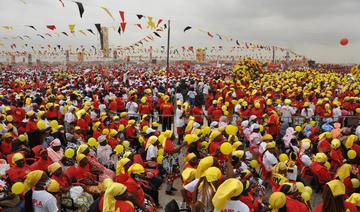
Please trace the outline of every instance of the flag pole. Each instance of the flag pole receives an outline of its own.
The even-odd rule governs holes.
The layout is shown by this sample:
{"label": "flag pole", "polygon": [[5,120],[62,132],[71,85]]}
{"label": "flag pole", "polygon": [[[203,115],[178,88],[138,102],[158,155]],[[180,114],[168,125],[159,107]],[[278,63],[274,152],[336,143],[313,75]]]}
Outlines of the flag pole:
{"label": "flag pole", "polygon": [[168,94],[168,86],[169,70],[169,57],[170,41],[170,20],[168,20],[168,27],[167,25],[168,30],[167,43],[167,53],[166,68],[166,92],[164,93]]}

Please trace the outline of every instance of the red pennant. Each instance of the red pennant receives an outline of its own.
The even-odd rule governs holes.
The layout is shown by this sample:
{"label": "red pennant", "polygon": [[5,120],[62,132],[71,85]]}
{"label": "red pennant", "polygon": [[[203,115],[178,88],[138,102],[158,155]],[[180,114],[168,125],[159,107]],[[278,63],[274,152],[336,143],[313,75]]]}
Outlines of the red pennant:
{"label": "red pennant", "polygon": [[124,22],[125,18],[124,15],[124,11],[119,11],[122,22]]}
{"label": "red pennant", "polygon": [[136,24],[136,26],[138,26],[141,30],[142,28],[141,24]]}
{"label": "red pennant", "polygon": [[55,30],[56,28],[56,26],[54,25],[47,25],[46,27],[51,30]]}
{"label": "red pennant", "polygon": [[121,24],[121,28],[124,33],[126,26],[126,22],[122,22]]}
{"label": "red pennant", "polygon": [[157,23],[156,28],[160,25],[159,24],[164,20],[160,19],[159,19]]}
{"label": "red pennant", "polygon": [[210,35],[211,38],[215,37],[209,32],[207,33],[209,37]]}

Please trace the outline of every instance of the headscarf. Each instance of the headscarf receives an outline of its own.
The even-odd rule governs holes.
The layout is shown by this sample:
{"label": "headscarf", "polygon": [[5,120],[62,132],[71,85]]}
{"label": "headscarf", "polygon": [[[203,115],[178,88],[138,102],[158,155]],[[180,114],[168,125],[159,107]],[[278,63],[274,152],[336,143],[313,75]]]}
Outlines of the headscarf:
{"label": "headscarf", "polygon": [[81,154],[88,148],[88,145],[86,144],[82,144],[78,147],[77,151],[77,155],[78,154],[82,153]]}
{"label": "headscarf", "polygon": [[357,207],[360,207],[360,193],[353,193],[347,200],[346,198],[346,202],[349,202],[353,204]]}
{"label": "headscarf", "polygon": [[182,179],[184,183],[190,182],[191,181],[195,178],[196,170],[197,169],[191,168],[186,168],[186,170],[185,168],[181,174]]}
{"label": "headscarf", "polygon": [[272,193],[269,199],[269,206],[272,210],[270,211],[275,212],[276,212],[281,208],[285,206],[286,202],[286,195],[284,193],[280,192],[276,192]]}
{"label": "headscarf", "polygon": [[344,195],[345,193],[345,185],[339,180],[333,180],[331,181],[327,183],[326,183],[329,187],[332,193],[333,197],[338,197],[336,196]]}
{"label": "headscarf", "polygon": [[60,167],[61,169],[61,164],[57,162],[53,163],[52,164],[48,166],[48,171],[51,176],[56,170],[58,170]]}
{"label": "headscarf", "polygon": [[344,179],[350,176],[352,170],[352,166],[349,164],[343,164],[337,171],[335,178],[337,177],[341,180],[340,181],[344,182]]}
{"label": "headscarf", "polygon": [[52,193],[56,193],[60,191],[60,185],[56,180],[52,179],[51,180],[49,186],[47,187],[47,191]]}
{"label": "headscarf", "polygon": [[213,156],[208,156],[204,158],[200,160],[200,161],[197,168],[196,173],[196,178],[199,179],[202,175],[204,171],[213,165],[214,161],[214,160]]}
{"label": "headscarf", "polygon": [[233,197],[239,196],[242,193],[243,189],[243,184],[239,180],[234,178],[230,178],[223,182],[218,188],[212,200],[212,202],[214,206],[215,209],[220,210],[224,209],[225,206],[228,201]]}
{"label": "headscarf", "polygon": [[116,200],[114,197],[120,195],[124,194],[126,192],[127,188],[126,186],[120,183],[113,183],[106,189],[104,197],[103,212],[113,212],[118,210],[115,210]]}
{"label": "headscarf", "polygon": [[15,153],[12,157],[12,162],[14,165],[17,161],[21,160],[25,159],[24,158],[23,154],[19,153]]}
{"label": "headscarf", "polygon": [[349,136],[348,136],[345,143],[345,147],[348,149],[350,149],[352,147],[354,142],[358,140],[358,137],[355,135],[351,135]]}
{"label": "headscarf", "polygon": [[57,151],[54,151],[52,147],[59,146],[61,146],[61,143],[59,139],[55,139],[51,142],[50,143],[50,147],[47,148],[48,154],[50,158],[51,158],[53,162],[57,162],[61,160],[62,159],[64,154],[63,155],[63,150],[61,147],[60,150],[56,152]]}
{"label": "headscarf", "polygon": [[119,160],[116,164],[116,175],[117,175],[125,173],[124,166],[131,161],[129,158],[123,158]]}
{"label": "headscarf", "polygon": [[135,163],[133,164],[129,167],[128,172],[129,175],[134,174],[136,175],[143,174],[145,171],[144,167],[140,164],[139,163]]}
{"label": "headscarf", "polygon": [[150,136],[147,142],[145,148],[145,152],[150,146],[150,145],[155,143],[158,139],[156,136]]}
{"label": "headscarf", "polygon": [[24,182],[25,187],[24,189],[24,193],[26,193],[36,185],[39,181],[43,175],[44,173],[44,171],[38,170],[37,170],[29,172],[26,176],[26,178]]}

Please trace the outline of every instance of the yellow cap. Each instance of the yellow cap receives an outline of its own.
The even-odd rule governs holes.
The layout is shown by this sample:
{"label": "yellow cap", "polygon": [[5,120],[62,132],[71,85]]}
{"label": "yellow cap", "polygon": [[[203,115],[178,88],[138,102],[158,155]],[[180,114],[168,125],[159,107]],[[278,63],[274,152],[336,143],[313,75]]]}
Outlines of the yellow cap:
{"label": "yellow cap", "polygon": [[52,179],[51,178],[50,183],[47,188],[47,191],[53,193],[61,192],[60,191],[60,185],[56,180]]}
{"label": "yellow cap", "polygon": [[60,163],[56,162],[54,163],[52,163],[52,164],[48,166],[48,171],[50,175],[51,175],[60,168],[61,168],[61,167]]}

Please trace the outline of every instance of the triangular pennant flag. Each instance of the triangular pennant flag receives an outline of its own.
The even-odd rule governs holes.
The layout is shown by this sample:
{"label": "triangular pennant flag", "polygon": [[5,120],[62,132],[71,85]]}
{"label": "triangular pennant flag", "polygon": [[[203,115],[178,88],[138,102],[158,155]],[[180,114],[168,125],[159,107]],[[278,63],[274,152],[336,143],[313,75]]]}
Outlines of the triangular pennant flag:
{"label": "triangular pennant flag", "polygon": [[69,24],[69,29],[71,33],[75,33],[75,25],[73,24]]}
{"label": "triangular pennant flag", "polygon": [[23,36],[29,39],[32,39],[27,35]]}
{"label": "triangular pennant flag", "polygon": [[37,36],[39,36],[44,39],[46,38],[40,34],[37,34]]}
{"label": "triangular pennant flag", "polygon": [[157,32],[153,32],[156,36],[161,38],[161,37]]}
{"label": "triangular pennant flag", "polygon": [[85,36],[87,36],[85,32],[83,30],[79,30],[79,32]]}
{"label": "triangular pennant flag", "polygon": [[239,45],[240,45],[239,41],[237,40],[236,39],[236,44]]}
{"label": "triangular pennant flag", "polygon": [[207,33],[208,35],[209,36],[212,38],[213,38],[213,36],[210,32]]}
{"label": "triangular pennant flag", "polygon": [[139,20],[143,18],[144,16],[140,14],[138,14],[136,15]]}
{"label": "triangular pennant flag", "polygon": [[110,11],[106,8],[105,7],[101,7],[114,21],[116,20],[114,18]]}
{"label": "triangular pennant flag", "polygon": [[61,45],[57,45],[58,49],[62,48],[61,47]]}
{"label": "triangular pennant flag", "polygon": [[5,29],[8,30],[13,30],[13,27],[11,26],[1,26]]}
{"label": "triangular pennant flag", "polygon": [[38,30],[33,26],[29,25],[27,26],[35,30],[36,31]]}
{"label": "triangular pennant flag", "polygon": [[119,11],[119,13],[122,21],[123,23],[125,19],[124,15],[124,11]]}
{"label": "triangular pennant flag", "polygon": [[82,3],[80,2],[75,2],[77,1],[73,2],[76,3],[78,7],[80,15],[81,19],[84,12],[84,8]]}
{"label": "triangular pennant flag", "polygon": [[63,1],[61,0],[58,1],[62,4],[62,8],[63,7],[65,6]]}
{"label": "triangular pennant flag", "polygon": [[56,26],[54,25],[47,25],[46,27],[51,30],[55,30],[56,28]]}
{"label": "triangular pennant flag", "polygon": [[19,37],[18,35],[19,39],[23,40],[23,39],[20,35]]}
{"label": "triangular pennant flag", "polygon": [[44,35],[49,35],[47,36],[52,37],[51,34],[47,33]]}
{"label": "triangular pennant flag", "polygon": [[167,29],[167,24],[164,24],[164,29]]}
{"label": "triangular pennant flag", "polygon": [[117,33],[118,32],[121,36],[121,27],[119,25]]}
{"label": "triangular pennant flag", "polygon": [[190,26],[188,26],[184,28],[184,32],[185,32],[191,29],[193,27]]}
{"label": "triangular pennant flag", "polygon": [[157,23],[156,28],[160,25],[159,24],[164,20],[160,19],[159,19]]}
{"label": "triangular pennant flag", "polygon": [[147,28],[154,29],[156,28],[154,21],[153,23],[153,18],[151,17],[147,17],[147,24],[148,24]]}
{"label": "triangular pennant flag", "polygon": [[87,32],[88,30],[91,34],[95,35],[93,31],[91,30],[93,29],[87,29]]}
{"label": "triangular pennant flag", "polygon": [[95,24],[97,31],[98,29],[99,34],[102,34],[101,29],[101,24]]}
{"label": "triangular pennant flag", "polygon": [[67,36],[69,35],[65,32],[61,32],[65,35]]}
{"label": "triangular pennant flag", "polygon": [[141,30],[142,28],[141,24],[136,24],[136,26],[138,26]]}
{"label": "triangular pennant flag", "polygon": [[220,38],[218,39],[222,40],[222,38],[219,34],[215,34]]}
{"label": "triangular pennant flag", "polygon": [[122,22],[121,25],[122,32],[124,32],[126,27],[127,22],[126,24],[126,22]]}

